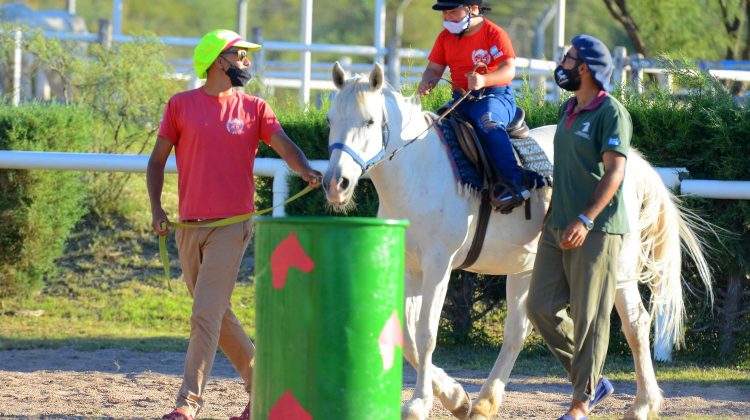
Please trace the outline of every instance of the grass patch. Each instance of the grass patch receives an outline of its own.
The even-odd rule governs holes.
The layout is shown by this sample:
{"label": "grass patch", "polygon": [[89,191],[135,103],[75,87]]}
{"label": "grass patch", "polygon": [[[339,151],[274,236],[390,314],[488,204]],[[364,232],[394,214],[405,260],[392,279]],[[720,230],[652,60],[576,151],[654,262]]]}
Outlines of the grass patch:
{"label": "grass patch", "polygon": [[[656,376],[659,381],[700,383],[708,385],[712,383],[731,384],[737,386],[750,387],[750,371],[731,367],[707,365],[698,365],[685,362],[676,362],[668,363],[656,362],[655,366]],[[435,364],[447,370],[475,370],[489,373],[500,351],[500,347],[489,347],[479,348],[468,346],[458,346],[438,345],[434,355]],[[567,374],[558,361],[545,348],[538,348],[536,344],[527,342],[527,347],[520,353],[512,371],[514,375],[544,376],[565,378]],[[608,356],[603,373],[610,379],[618,381],[635,381],[635,372],[632,357],[616,356]]]}
{"label": "grass patch", "polygon": [[[100,290],[93,288],[74,288],[68,296],[44,295],[22,302],[4,302],[0,317],[0,349],[54,348],[68,346],[89,350],[101,348],[125,348],[144,351],[153,350],[165,350],[184,351],[187,347],[190,325],[189,320],[192,302],[184,285],[172,280],[172,292],[158,286],[129,281],[109,290]],[[233,309],[250,335],[254,335],[254,287],[248,281],[237,284],[232,300]],[[34,316],[35,311],[43,311],[42,316]]]}

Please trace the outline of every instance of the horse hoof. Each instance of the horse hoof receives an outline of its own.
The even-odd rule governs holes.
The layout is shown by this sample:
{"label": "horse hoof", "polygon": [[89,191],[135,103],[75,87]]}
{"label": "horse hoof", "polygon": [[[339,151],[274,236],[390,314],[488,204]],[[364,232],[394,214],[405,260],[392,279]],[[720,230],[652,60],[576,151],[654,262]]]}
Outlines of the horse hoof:
{"label": "horse hoof", "polygon": [[456,382],[454,382],[450,393],[443,393],[438,395],[441,403],[445,409],[452,413],[453,416],[462,420],[467,419],[471,411],[472,405],[471,398],[461,385]]}
{"label": "horse hoof", "polygon": [[463,399],[458,407],[453,409],[448,409],[456,418],[464,420],[464,419],[468,419],[471,412],[472,405],[470,396],[466,391],[462,389],[463,393]]}
{"label": "horse hoof", "polygon": [[425,420],[430,410],[430,408],[424,400],[418,399],[413,399],[406,402],[402,408],[402,420]]}
{"label": "horse hoof", "polygon": [[493,400],[485,398],[481,398],[480,394],[480,398],[474,401],[469,418],[469,420],[488,420],[493,417],[493,413],[497,413],[498,409],[498,406],[492,403]]}
{"label": "horse hoof", "polygon": [[623,419],[628,420],[648,420],[648,411],[647,407],[641,407],[637,408],[634,406],[627,411],[623,417]]}

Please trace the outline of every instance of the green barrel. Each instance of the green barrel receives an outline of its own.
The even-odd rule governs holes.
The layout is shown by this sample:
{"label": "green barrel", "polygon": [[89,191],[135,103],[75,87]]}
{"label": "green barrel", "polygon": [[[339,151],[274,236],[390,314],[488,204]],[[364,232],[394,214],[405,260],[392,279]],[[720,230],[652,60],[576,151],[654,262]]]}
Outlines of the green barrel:
{"label": "green barrel", "polygon": [[253,383],[253,420],[309,419],[324,420],[400,419],[402,377],[404,242],[407,221],[366,218],[302,217],[275,218],[264,217],[255,219],[256,325],[256,353]]}

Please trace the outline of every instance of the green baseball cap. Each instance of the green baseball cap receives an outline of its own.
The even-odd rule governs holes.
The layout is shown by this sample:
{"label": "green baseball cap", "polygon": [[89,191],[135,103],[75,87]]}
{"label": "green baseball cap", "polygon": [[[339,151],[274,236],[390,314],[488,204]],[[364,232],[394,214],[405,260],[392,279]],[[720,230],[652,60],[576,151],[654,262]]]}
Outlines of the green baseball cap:
{"label": "green baseball cap", "polygon": [[203,79],[207,78],[207,70],[222,52],[233,46],[239,48],[246,49],[249,51],[256,51],[260,49],[261,45],[248,42],[242,39],[240,35],[233,31],[222,29],[216,29],[203,36],[194,50],[194,69],[198,78]]}

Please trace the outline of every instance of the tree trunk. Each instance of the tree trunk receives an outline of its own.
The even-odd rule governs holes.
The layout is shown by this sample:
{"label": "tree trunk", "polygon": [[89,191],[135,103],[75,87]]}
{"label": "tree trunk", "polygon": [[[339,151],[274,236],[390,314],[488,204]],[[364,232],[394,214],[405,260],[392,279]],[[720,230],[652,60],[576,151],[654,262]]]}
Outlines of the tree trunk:
{"label": "tree trunk", "polygon": [[630,40],[633,44],[637,53],[641,53],[645,58],[650,56],[648,49],[637,24],[633,18],[628,8],[626,0],[603,0],[603,1],[613,18],[620,22],[625,30]]}
{"label": "tree trunk", "polygon": [[[726,0],[718,0],[724,26],[730,41],[726,48],[725,58],[728,60],[734,60],[741,56],[743,60],[747,60],[750,53],[750,32],[744,30],[744,21],[748,18],[750,18],[750,3],[746,0],[740,0],[739,9],[739,13],[745,13],[746,19],[740,19],[739,15],[731,16]],[[743,82],[729,82],[731,93],[736,96],[742,93],[744,86]],[[742,32],[747,32],[745,39],[742,39]],[[741,41],[744,41],[744,47],[740,48]]]}
{"label": "tree trunk", "polygon": [[741,305],[744,294],[745,280],[741,275],[735,273],[730,275],[727,282],[726,292],[720,309],[719,340],[719,353],[723,356],[729,356],[735,348],[735,333],[738,327],[738,316],[741,310]]}

